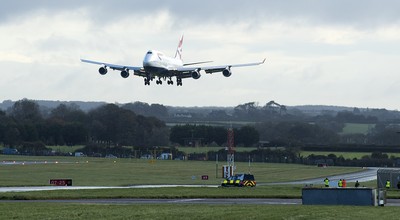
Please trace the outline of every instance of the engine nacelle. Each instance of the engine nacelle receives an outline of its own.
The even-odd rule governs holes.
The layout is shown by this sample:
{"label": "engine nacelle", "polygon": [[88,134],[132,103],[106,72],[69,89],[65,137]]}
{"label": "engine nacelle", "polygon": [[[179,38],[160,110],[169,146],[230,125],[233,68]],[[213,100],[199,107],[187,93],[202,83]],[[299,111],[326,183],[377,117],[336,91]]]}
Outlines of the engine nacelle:
{"label": "engine nacelle", "polygon": [[230,69],[231,68],[227,68],[222,71],[223,76],[228,77],[230,77],[232,73]]}
{"label": "engine nacelle", "polygon": [[198,71],[200,70],[194,70],[191,74],[193,79],[199,79],[201,76],[200,72]]}
{"label": "engine nacelle", "polygon": [[105,67],[101,67],[99,68],[99,72],[101,75],[105,75],[107,72],[107,68]]}
{"label": "engine nacelle", "polygon": [[122,70],[121,73],[121,77],[125,78],[129,77],[129,72],[126,70]]}

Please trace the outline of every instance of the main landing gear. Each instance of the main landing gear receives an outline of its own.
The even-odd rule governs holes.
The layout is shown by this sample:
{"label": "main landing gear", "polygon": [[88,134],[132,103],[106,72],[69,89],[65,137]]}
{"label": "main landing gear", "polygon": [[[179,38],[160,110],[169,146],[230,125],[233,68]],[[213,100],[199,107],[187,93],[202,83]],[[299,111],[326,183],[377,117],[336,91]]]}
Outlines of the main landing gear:
{"label": "main landing gear", "polygon": [[146,85],[150,85],[150,79],[149,78],[145,78],[144,81],[145,86]]}
{"label": "main landing gear", "polygon": [[182,86],[182,79],[181,78],[177,78],[177,86]]}
{"label": "main landing gear", "polygon": [[[144,85],[150,85],[150,81],[152,81],[152,79],[150,78],[144,78]],[[177,78],[177,86],[182,86],[182,80],[181,78]],[[168,85],[173,85],[174,83],[171,78],[170,79],[166,81]],[[161,79],[159,79],[155,81],[157,85],[162,85],[162,83],[163,83]]]}

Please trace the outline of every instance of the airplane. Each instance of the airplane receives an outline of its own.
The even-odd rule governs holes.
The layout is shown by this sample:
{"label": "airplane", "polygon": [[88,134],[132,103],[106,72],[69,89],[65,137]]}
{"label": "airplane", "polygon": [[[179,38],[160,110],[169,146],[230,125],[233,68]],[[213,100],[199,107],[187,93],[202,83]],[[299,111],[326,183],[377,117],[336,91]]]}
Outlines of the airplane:
{"label": "airplane", "polygon": [[201,76],[200,70],[208,74],[219,72],[221,72],[226,78],[232,75],[231,67],[241,67],[259,65],[264,63],[266,59],[265,59],[260,62],[227,65],[211,66],[206,66],[202,67],[198,66],[189,67],[187,66],[209,63],[213,61],[207,61],[188,63],[183,63],[182,56],[183,35],[181,37],[174,57],[169,57],[163,54],[162,52],[154,50],[149,50],[146,54],[144,58],[142,67],[114,64],[83,59],[80,61],[87,63],[101,65],[98,71],[101,75],[105,75],[108,71],[107,68],[120,71],[121,78],[129,78],[130,72],[128,71],[133,71],[133,74],[144,78],[144,85],[150,85],[150,82],[157,78],[156,82],[157,86],[162,84],[162,80],[167,82],[168,85],[174,85],[172,77],[176,77],[177,86],[182,86],[182,79],[187,78],[199,79]]}

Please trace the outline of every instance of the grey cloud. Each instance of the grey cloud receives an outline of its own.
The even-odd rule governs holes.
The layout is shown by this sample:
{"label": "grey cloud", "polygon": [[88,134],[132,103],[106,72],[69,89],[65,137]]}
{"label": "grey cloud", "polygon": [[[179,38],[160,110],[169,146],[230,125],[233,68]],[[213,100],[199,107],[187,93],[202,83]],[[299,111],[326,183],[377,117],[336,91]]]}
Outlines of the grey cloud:
{"label": "grey cloud", "polygon": [[155,13],[160,10],[167,10],[176,18],[177,22],[188,23],[207,22],[232,24],[238,21],[246,21],[253,22],[269,20],[298,20],[313,24],[321,24],[350,25],[365,28],[373,27],[382,23],[393,23],[397,24],[400,20],[400,16],[398,12],[400,9],[400,2],[395,0],[388,0],[384,1],[374,0],[337,0],[333,1],[315,0],[288,0],[284,1],[266,0],[241,1],[223,0],[216,1],[212,0],[193,1],[177,0],[166,1],[158,0],[149,0],[145,1],[141,0],[117,0],[113,1],[103,0],[89,0],[85,1],[73,0],[64,0],[54,1],[50,0],[22,1],[12,1],[6,0],[2,5],[0,12],[0,22],[9,21],[15,16],[19,16],[28,14],[33,11],[42,10],[58,12],[65,10],[72,10],[80,8],[88,8],[91,14],[91,20],[103,22],[111,22],[121,17],[131,14],[148,14]]}

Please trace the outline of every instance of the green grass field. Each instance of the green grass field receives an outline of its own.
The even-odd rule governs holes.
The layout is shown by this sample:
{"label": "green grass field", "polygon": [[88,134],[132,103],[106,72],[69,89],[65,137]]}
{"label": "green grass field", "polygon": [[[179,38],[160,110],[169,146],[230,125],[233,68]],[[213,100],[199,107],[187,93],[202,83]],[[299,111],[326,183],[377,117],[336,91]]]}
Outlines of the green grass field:
{"label": "green grass field", "polygon": [[400,210],[396,207],[365,207],[343,206],[312,206],[290,205],[196,205],[166,204],[158,205],[152,204],[130,205],[90,204],[41,203],[0,203],[1,219],[28,219],[32,220],[39,219],[230,219],[289,219],[304,219],[308,220],[319,219],[363,219],[367,220],[372,219],[397,219],[400,214]]}
{"label": "green grass field", "polygon": [[[124,204],[81,204],[69,203],[25,202],[20,200],[47,199],[143,198],[272,198],[301,198],[301,185],[278,185],[276,186],[258,186],[254,188],[199,188],[187,187],[139,189],[111,189],[67,190],[0,193],[0,199],[15,200],[14,202],[0,202],[1,219],[173,219],[356,219],[375,219],[385,217],[385,219],[396,219],[400,212],[396,207],[315,206],[289,205],[231,205],[145,204],[130,205]],[[0,186],[47,185],[50,178],[73,178],[73,185],[119,186],[141,184],[219,184],[221,180],[220,166],[226,162],[220,162],[218,172],[219,178],[215,178],[216,166],[215,162],[201,161],[155,161],[135,159],[118,159],[67,157],[38,157],[8,156],[0,155],[0,161],[46,161],[51,162],[58,161],[58,164],[8,165],[0,165]],[[255,176],[258,183],[285,181],[321,177],[328,175],[358,171],[360,168],[336,167],[320,168],[313,166],[290,164],[251,163],[250,167],[245,163],[236,163],[238,173],[251,171]],[[396,191],[389,191],[388,196],[400,199],[400,194]],[[209,181],[201,180],[200,175],[209,175]],[[377,183],[372,181],[362,185],[373,186]]]}
{"label": "green grass field", "polygon": [[[195,153],[206,153],[212,151],[216,152],[220,150],[225,150],[225,148],[223,147],[209,147],[203,146],[205,147],[177,147],[178,150],[181,151],[185,152],[186,154]],[[258,149],[255,147],[236,147],[235,150],[237,152],[243,152],[247,151],[249,152]]]}
{"label": "green grass field", "polygon": [[372,129],[375,127],[375,124],[368,124],[350,123],[345,123],[345,126],[342,131],[341,134],[366,134]]}
{"label": "green grass field", "polygon": [[51,149],[56,152],[63,153],[73,153],[77,150],[84,147],[83,145],[78,145],[74,146],[45,146]]}
{"label": "green grass field", "polygon": [[[187,161],[165,160],[123,159],[98,158],[82,157],[40,157],[10,156],[0,155],[0,161],[48,161],[48,164],[16,165],[1,165],[0,174],[0,186],[31,186],[48,185],[49,179],[68,178],[73,178],[73,185],[82,186],[122,186],[142,184],[221,184],[222,166],[227,163],[224,161],[219,162],[218,167],[214,161]],[[257,182],[262,183],[287,181],[321,177],[328,175],[353,172],[361,170],[361,168],[337,167],[319,168],[315,166],[309,166],[293,164],[253,163],[235,163],[236,167],[235,173],[245,173],[250,172],[255,175]],[[206,180],[200,179],[202,175],[208,175],[210,179]],[[51,163],[57,161],[57,164]]]}
{"label": "green grass field", "polygon": [[0,200],[11,200],[15,199],[20,200],[31,200],[54,199],[87,199],[110,198],[138,198],[159,199],[170,198],[168,199],[204,198],[300,198],[302,186],[294,185],[282,185],[280,186],[259,186],[252,188],[245,188],[232,187],[228,188],[220,187],[174,187],[152,188],[144,188],[140,189],[136,188],[124,189],[95,189],[73,190],[55,190],[44,193],[40,191],[24,192],[14,192],[0,193]]}
{"label": "green grass field", "polygon": [[[365,152],[339,152],[321,151],[304,151],[300,152],[300,154],[301,156],[306,157],[312,154],[317,155],[322,155],[327,156],[330,154],[334,154],[338,157],[343,156],[343,158],[347,159],[351,159],[355,158],[360,159],[364,156],[371,156],[371,153]],[[400,153],[386,153],[389,157],[393,156],[396,157],[400,157]],[[386,152],[382,152],[384,153]]]}

